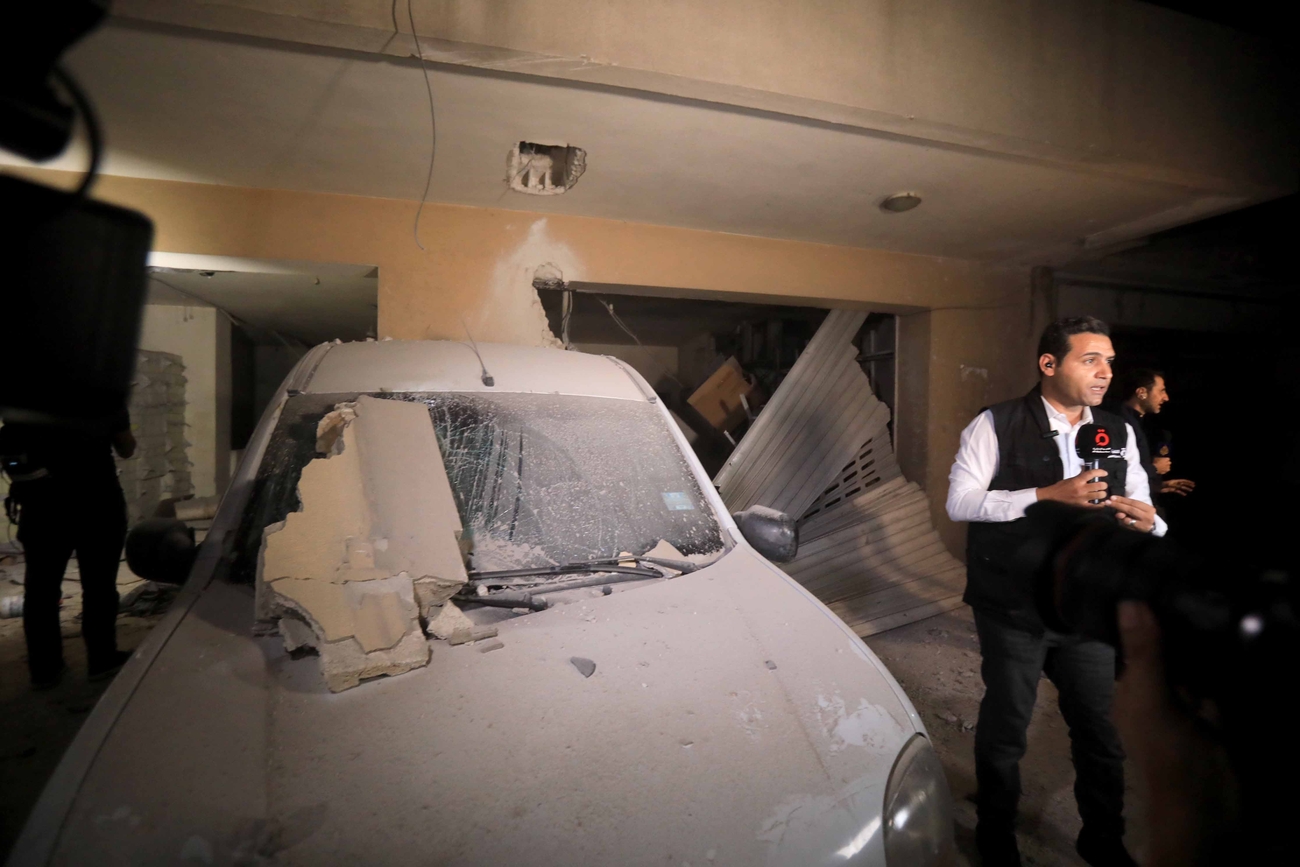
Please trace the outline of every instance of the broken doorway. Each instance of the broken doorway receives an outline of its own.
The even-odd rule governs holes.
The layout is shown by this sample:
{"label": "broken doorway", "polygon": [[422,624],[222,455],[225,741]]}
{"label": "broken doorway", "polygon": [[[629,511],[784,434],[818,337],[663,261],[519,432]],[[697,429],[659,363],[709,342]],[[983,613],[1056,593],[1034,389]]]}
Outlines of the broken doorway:
{"label": "broken doorway", "polygon": [[[671,410],[710,476],[718,472],[767,400],[777,390],[829,311],[814,306],[658,296],[537,286],[552,332],[574,350],[617,357],[641,373]],[[895,397],[896,316],[872,312],[855,339],[877,396],[893,412]]]}

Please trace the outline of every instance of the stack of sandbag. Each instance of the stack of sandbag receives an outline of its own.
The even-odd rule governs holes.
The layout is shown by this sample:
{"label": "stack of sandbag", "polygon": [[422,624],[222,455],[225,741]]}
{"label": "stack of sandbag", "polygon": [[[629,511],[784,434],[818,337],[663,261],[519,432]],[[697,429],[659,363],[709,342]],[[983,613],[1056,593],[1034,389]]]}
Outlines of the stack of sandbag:
{"label": "stack of sandbag", "polygon": [[194,494],[187,451],[189,444],[185,438],[186,379],[182,357],[169,353],[141,350],[137,354],[137,362],[129,406],[133,432],[138,444],[133,458],[118,461],[119,477],[126,499],[129,519],[132,524],[152,516],[162,499],[187,497]]}

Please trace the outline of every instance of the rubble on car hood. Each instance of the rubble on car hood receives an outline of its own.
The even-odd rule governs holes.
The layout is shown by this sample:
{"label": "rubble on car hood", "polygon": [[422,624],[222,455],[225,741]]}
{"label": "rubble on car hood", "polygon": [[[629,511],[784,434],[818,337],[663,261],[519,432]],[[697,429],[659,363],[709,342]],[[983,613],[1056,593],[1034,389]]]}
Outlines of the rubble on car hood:
{"label": "rubble on car hood", "polygon": [[341,691],[373,676],[399,674],[427,664],[430,652],[418,619],[432,606],[447,601],[467,580],[459,544],[462,528],[427,408],[422,404],[364,396],[324,416],[317,428],[317,449],[324,454],[304,466],[298,487],[301,509],[265,529],[257,583],[259,619],[277,621],[289,651],[312,648],[319,654],[322,674],[331,691]]}

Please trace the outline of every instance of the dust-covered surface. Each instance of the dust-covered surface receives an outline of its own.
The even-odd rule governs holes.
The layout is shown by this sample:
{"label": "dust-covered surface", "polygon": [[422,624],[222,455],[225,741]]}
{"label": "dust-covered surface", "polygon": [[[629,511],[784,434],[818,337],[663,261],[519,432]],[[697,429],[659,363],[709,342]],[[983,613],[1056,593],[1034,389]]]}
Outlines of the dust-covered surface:
{"label": "dust-covered surface", "polygon": [[[866,638],[866,642],[896,677],[923,718],[948,777],[956,809],[959,865],[979,865],[974,839],[975,818],[974,733],[983,689],[978,641],[970,608],[964,606],[951,612]],[[1029,731],[1027,755],[1021,762],[1023,793],[1017,834],[1024,864],[1084,866],[1073,849],[1081,825],[1073,793],[1074,776],[1067,729],[1058,708],[1056,688],[1043,677]],[[1139,857],[1146,835],[1141,819],[1140,793],[1133,788],[1137,775],[1130,762],[1126,768],[1126,814],[1129,818],[1127,841],[1131,852]]]}
{"label": "dust-covered surface", "polygon": [[[260,845],[256,829],[282,829],[268,849],[277,864],[454,862],[462,865],[822,863],[876,822],[889,768],[920,722],[867,649],[790,580],[741,545],[701,571],[500,621],[495,638],[456,646],[436,641],[430,666],[338,694],[327,692],[314,659],[290,657],[279,639],[251,637],[252,591],[216,580],[200,597],[151,668],[101,748],[67,819],[52,864],[74,864],[85,851],[105,852],[104,864],[169,863],[200,847],[218,863],[233,863],[240,847]],[[879,836],[863,844],[862,863],[880,863]],[[576,657],[595,664],[588,677],[571,661]],[[112,819],[121,804],[131,805],[121,821]]]}
{"label": "dust-covered surface", "polygon": [[[69,743],[110,681],[87,683],[85,650],[80,634],[81,593],[77,565],[74,557],[65,576],[61,617],[65,659],[71,669],[58,687],[41,693],[30,690],[21,617],[0,619],[0,859],[4,858],[21,830],[29,812]],[[125,613],[118,618],[117,629],[119,648],[134,649],[166,611],[162,609],[143,617]],[[0,564],[0,598],[21,596],[24,565],[19,561]],[[123,597],[148,585],[121,563],[117,591]]]}

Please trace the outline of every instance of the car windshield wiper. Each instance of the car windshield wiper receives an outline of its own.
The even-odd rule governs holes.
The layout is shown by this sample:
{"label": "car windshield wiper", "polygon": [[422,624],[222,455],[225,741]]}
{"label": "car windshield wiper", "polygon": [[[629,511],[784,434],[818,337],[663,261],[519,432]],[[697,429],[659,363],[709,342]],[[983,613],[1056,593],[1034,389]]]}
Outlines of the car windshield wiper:
{"label": "car windshield wiper", "polygon": [[[468,573],[470,586],[503,586],[539,583],[534,579],[584,573],[611,573],[644,578],[656,578],[667,577],[666,569],[682,574],[695,571],[699,567],[694,563],[663,558],[627,555],[557,565],[494,571],[472,571]],[[642,567],[620,565],[628,561],[651,564],[659,569]]]}
{"label": "car windshield wiper", "polygon": [[[631,555],[623,555],[561,565],[492,571],[470,571],[467,587],[454,598],[459,602],[511,608],[526,608],[536,612],[550,607],[544,598],[534,597],[533,593],[551,593],[587,587],[632,581],[667,578],[697,570],[701,564],[672,559]],[[593,577],[565,581],[550,581],[546,579],[586,573]],[[628,561],[649,564],[658,568],[621,565]],[[526,592],[514,588],[528,587]]]}

